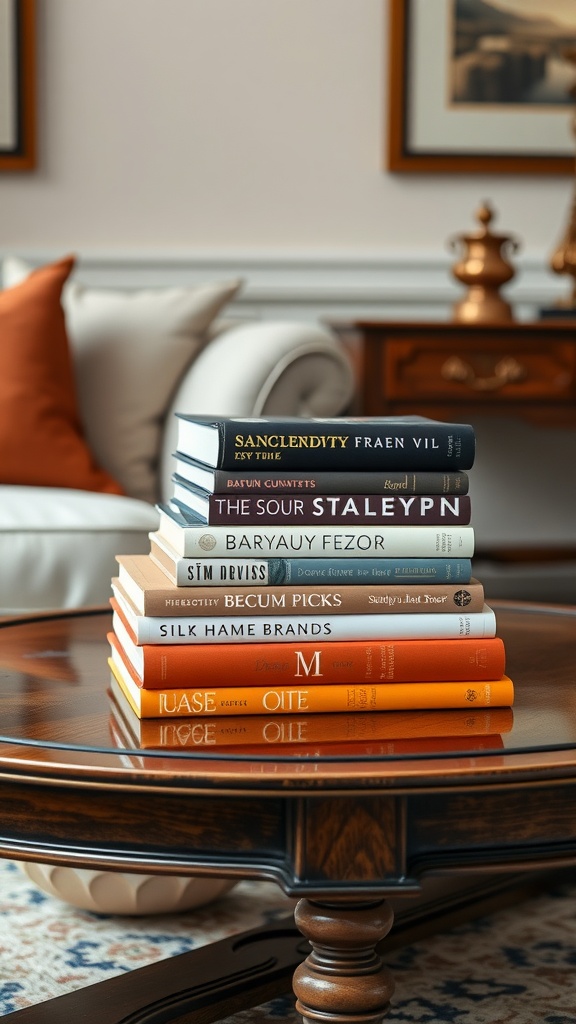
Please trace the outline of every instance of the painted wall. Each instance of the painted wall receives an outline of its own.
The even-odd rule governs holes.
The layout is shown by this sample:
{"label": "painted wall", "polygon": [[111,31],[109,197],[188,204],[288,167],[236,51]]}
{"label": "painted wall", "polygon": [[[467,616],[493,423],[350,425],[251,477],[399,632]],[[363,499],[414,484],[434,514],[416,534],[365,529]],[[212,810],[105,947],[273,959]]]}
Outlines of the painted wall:
{"label": "painted wall", "polygon": [[564,178],[393,175],[383,172],[383,139],[385,135],[387,0],[97,0],[38,0],[40,165],[33,174],[2,175],[0,195],[2,246],[95,249],[249,249],[420,252],[443,253],[446,237],[471,226],[472,213],[482,199],[489,196],[499,211],[499,228],[519,235],[526,252],[544,261],[563,225],[572,182]]}
{"label": "painted wall", "polygon": [[[0,249],[42,259],[73,250],[83,256],[87,279],[99,283],[177,282],[231,270],[245,275],[244,314],[310,317],[368,315],[446,318],[459,290],[450,280],[446,238],[473,227],[472,215],[481,200],[489,198],[499,212],[497,229],[514,233],[523,245],[515,284],[528,317],[537,305],[568,288],[548,271],[547,260],[566,218],[573,182],[563,177],[393,175],[382,169],[386,116],[387,0],[38,0],[39,162],[35,172],[0,176]],[[478,421],[479,453],[474,479],[475,522],[479,540],[576,542],[574,432],[537,430],[520,423]]]}

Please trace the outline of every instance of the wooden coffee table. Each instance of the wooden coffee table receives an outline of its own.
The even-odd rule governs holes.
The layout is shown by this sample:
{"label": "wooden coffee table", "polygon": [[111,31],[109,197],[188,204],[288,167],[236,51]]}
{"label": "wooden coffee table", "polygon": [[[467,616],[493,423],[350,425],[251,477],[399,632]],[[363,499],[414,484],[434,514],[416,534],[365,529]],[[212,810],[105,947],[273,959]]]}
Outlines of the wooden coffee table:
{"label": "wooden coffee table", "polygon": [[[0,807],[0,857],[104,869],[275,880],[289,896],[299,897],[295,925],[289,920],[118,977],[86,989],[16,1012],[20,1024],[43,1024],[78,1019],[106,1024],[123,1021],[212,1020],[283,991],[293,970],[298,1009],[314,1024],[376,1024],[385,1013],[394,987],[380,954],[396,933],[390,902],[408,907],[427,877],[493,877],[495,893],[503,878],[573,864],[576,854],[576,608],[493,603],[507,652],[507,670],[517,684],[513,726],[495,749],[449,749],[382,756],[299,756],[291,747],[282,755],[118,751],[111,736],[107,632],[111,618],[105,610],[7,620],[0,624]],[[410,938],[410,911],[398,914],[401,935]],[[440,895],[420,918],[443,908]]]}

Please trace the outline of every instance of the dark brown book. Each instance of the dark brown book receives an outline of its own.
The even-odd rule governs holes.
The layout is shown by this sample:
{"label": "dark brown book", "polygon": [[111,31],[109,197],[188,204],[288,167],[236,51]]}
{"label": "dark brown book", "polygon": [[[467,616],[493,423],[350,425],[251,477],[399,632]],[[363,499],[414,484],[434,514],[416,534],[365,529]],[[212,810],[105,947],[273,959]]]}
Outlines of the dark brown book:
{"label": "dark brown book", "polygon": [[293,494],[284,493],[251,495],[208,494],[174,474],[173,499],[185,510],[197,517],[200,522],[211,525],[357,525],[437,525],[448,524],[469,525],[471,516],[471,504],[469,495],[432,495],[316,494],[311,493]]}
{"label": "dark brown book", "polygon": [[248,470],[221,470],[210,467],[176,450],[174,454],[176,475],[208,493],[231,494],[255,493],[271,495],[276,493],[359,494],[468,494],[469,478],[465,471],[441,472],[427,471],[407,472],[399,471],[349,472],[313,471],[287,472]]}

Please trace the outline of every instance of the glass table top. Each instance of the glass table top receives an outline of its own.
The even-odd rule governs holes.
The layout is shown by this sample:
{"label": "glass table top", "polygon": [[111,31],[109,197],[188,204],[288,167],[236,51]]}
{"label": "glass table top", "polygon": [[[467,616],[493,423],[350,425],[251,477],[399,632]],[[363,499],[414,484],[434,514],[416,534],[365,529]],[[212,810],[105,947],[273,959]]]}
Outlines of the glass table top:
{"label": "glass table top", "polygon": [[506,671],[515,684],[514,708],[505,707],[411,711],[199,717],[140,720],[112,691],[113,679],[108,665],[109,647],[106,637],[111,621],[109,610],[0,621],[0,759],[31,762],[120,763],[129,768],[179,767],[228,761],[273,771],[274,766],[347,764],[379,765],[382,772],[393,764],[462,761],[486,766],[529,751],[576,751],[576,608],[492,602],[497,620],[497,635],[503,638],[507,654]]}

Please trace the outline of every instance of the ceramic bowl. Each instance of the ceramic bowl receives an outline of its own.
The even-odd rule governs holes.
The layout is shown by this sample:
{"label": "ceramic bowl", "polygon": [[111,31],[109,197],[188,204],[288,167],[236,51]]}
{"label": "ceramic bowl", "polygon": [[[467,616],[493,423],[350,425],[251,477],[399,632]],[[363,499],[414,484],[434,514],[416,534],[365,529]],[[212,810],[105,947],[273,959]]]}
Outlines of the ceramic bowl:
{"label": "ceramic bowl", "polygon": [[223,896],[237,883],[233,880],[207,877],[189,877],[142,874],[126,872],[93,870],[31,862],[18,862],[19,867],[39,889],[80,909],[106,914],[131,915],[142,915],[171,913],[199,908]]}

